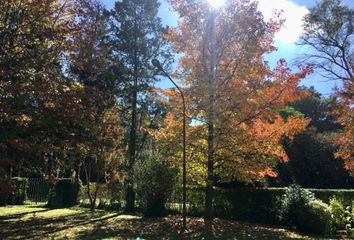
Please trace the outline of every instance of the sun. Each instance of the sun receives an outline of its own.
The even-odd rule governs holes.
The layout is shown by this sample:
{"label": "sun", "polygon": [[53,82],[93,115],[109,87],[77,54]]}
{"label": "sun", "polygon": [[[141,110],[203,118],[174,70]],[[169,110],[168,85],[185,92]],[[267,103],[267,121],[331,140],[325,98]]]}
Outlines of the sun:
{"label": "sun", "polygon": [[221,7],[223,4],[224,6],[225,0],[207,0],[211,7],[216,8]]}

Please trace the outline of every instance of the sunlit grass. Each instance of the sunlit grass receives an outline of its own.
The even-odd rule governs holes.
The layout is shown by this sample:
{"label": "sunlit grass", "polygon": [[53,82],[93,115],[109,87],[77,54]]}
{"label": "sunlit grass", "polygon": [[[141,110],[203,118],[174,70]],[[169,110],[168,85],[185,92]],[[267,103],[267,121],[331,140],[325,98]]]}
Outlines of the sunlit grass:
{"label": "sunlit grass", "polygon": [[0,207],[0,216],[12,215],[17,214],[29,213],[38,211],[45,210],[44,205],[19,205],[13,206],[15,205],[8,205],[10,206]]}

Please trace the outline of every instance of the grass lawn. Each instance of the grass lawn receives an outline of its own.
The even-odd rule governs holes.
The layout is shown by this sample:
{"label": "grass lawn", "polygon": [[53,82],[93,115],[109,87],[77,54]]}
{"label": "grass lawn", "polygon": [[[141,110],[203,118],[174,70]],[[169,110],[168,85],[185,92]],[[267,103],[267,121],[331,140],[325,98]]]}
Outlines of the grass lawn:
{"label": "grass lawn", "polygon": [[147,219],[137,215],[126,215],[121,213],[98,210],[92,213],[87,209],[77,207],[60,209],[48,209],[40,206],[32,205],[25,205],[23,206],[14,206],[0,207],[0,239],[111,239],[136,239],[139,235],[141,239],[327,239],[321,238],[311,237],[280,228],[261,225],[241,223],[239,222],[219,219],[215,219],[209,227],[205,227],[203,219],[194,217],[188,219],[188,230],[181,235],[179,232],[181,221],[181,216],[170,216],[162,218]]}

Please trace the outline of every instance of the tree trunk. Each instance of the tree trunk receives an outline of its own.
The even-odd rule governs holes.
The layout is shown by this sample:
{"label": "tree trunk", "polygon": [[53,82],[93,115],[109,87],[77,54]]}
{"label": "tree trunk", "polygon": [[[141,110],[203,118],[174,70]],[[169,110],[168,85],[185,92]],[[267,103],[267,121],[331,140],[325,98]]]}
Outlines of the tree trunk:
{"label": "tree trunk", "polygon": [[[127,185],[126,192],[126,202],[125,211],[128,212],[133,212],[135,207],[135,194],[133,186],[132,177],[133,179],[133,169],[132,169],[135,162],[136,151],[137,133],[137,79],[137,74],[136,75],[135,73],[134,81],[132,99],[132,111],[131,124],[129,140],[128,149],[128,160],[129,158],[128,167]],[[137,64],[135,64],[134,71],[137,73]]]}
{"label": "tree trunk", "polygon": [[215,11],[211,11],[210,26],[211,40],[210,42],[211,54],[209,76],[208,75],[209,85],[209,101],[208,124],[208,150],[207,173],[206,193],[205,204],[205,219],[209,220],[213,218],[213,208],[212,204],[213,200],[214,171],[214,134],[215,136],[214,127],[215,104],[216,88],[216,55],[217,49],[216,43],[215,20]]}
{"label": "tree trunk", "polygon": [[133,212],[135,208],[135,193],[133,187],[131,183],[130,182],[127,186],[126,191],[126,202],[125,211],[128,212]]}
{"label": "tree trunk", "polygon": [[207,173],[206,193],[205,204],[205,219],[212,219],[213,217],[213,208],[212,203],[213,199],[214,171],[214,127],[213,122],[209,122],[208,131],[208,152]]}
{"label": "tree trunk", "polygon": [[90,203],[90,210],[93,211],[95,210],[96,200],[92,195],[90,182],[91,178],[91,165],[87,166],[88,164],[87,165],[84,161],[83,165],[86,179],[87,189],[87,195],[89,199]]}

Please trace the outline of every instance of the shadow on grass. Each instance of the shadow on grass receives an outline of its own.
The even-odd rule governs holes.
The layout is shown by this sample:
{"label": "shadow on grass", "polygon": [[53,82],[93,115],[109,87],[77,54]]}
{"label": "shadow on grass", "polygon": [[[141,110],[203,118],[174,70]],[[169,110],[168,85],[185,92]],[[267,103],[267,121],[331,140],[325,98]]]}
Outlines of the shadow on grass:
{"label": "shadow on grass", "polygon": [[265,240],[288,239],[299,239],[298,236],[294,237],[289,236],[288,232],[283,229],[275,229],[268,227],[253,225],[247,225],[239,223],[235,221],[229,221],[217,219],[206,225],[203,219],[199,218],[190,219],[188,222],[188,228],[184,233],[180,233],[182,217],[170,216],[166,218],[144,219],[138,219],[124,220],[124,222],[107,225],[106,223],[100,223],[95,225],[93,229],[80,232],[75,236],[79,239],[102,239],[118,237],[125,239],[133,239],[139,236],[144,239],[201,239],[205,240],[226,239],[238,239],[242,240],[247,239],[261,239]]}
{"label": "shadow on grass", "polygon": [[[37,212],[29,212],[16,216],[18,217],[22,217],[28,214],[28,218],[24,219],[18,219],[15,223],[12,215],[9,219],[9,216],[8,216],[0,221],[0,239],[42,239],[46,238],[46,236],[78,226],[82,226],[88,224],[94,224],[99,221],[104,221],[110,218],[118,216],[120,214],[113,214],[106,216],[108,214],[105,212],[96,212],[92,213],[88,211],[84,211],[84,212],[68,214],[64,216],[52,217],[43,217],[33,215]],[[47,210],[36,211],[41,212],[50,211],[54,209],[45,209]]]}
{"label": "shadow on grass", "polygon": [[179,229],[174,226],[171,226],[170,222],[163,218],[154,219],[150,218],[142,218],[138,219],[128,219],[118,220],[113,224],[107,226],[106,223],[100,223],[94,226],[94,228],[90,230],[79,232],[76,239],[86,239],[90,240],[97,239],[102,239],[118,237],[125,239],[134,239],[139,236],[144,239],[167,239],[165,238],[179,239],[182,237],[179,233]]}
{"label": "shadow on grass", "polygon": [[[300,236],[289,235],[289,231],[280,228],[276,228],[269,226],[253,224],[247,224],[234,221],[219,219],[214,219],[208,226],[202,218],[188,218],[187,230],[183,233],[180,233],[182,220],[181,216],[177,215],[157,218],[145,218],[117,213],[101,211],[91,212],[88,210],[78,209],[77,213],[74,207],[73,211],[61,216],[56,212],[41,214],[35,216],[30,213],[25,218],[16,220],[9,218],[5,221],[0,221],[0,239],[104,239],[109,238],[130,239],[134,239],[139,236],[143,239],[201,239],[205,240],[222,239],[261,239],[265,240],[270,239],[307,239]],[[49,211],[50,209],[44,210]]]}

